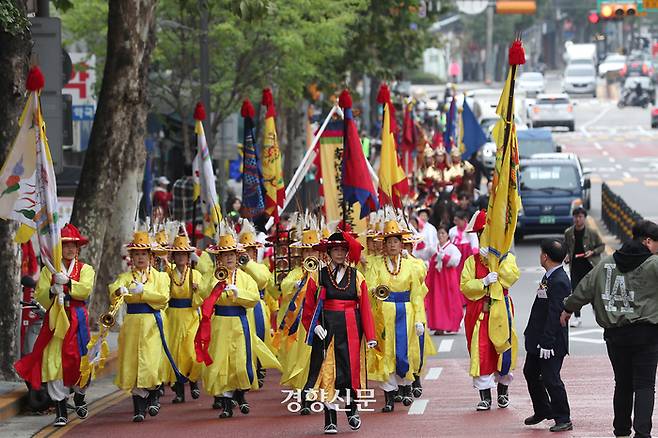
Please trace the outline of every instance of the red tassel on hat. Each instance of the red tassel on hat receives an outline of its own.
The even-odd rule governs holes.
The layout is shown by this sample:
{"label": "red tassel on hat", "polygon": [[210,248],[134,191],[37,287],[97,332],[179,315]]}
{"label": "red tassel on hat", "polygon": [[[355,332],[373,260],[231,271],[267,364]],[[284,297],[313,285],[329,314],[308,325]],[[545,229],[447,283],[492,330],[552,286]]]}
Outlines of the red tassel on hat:
{"label": "red tassel on hat", "polygon": [[201,121],[205,120],[206,116],[205,108],[202,102],[198,102],[196,105],[194,112],[194,119],[197,120]]}
{"label": "red tassel on hat", "polygon": [[390,102],[390,91],[386,83],[382,83],[379,90],[376,101],[380,104],[384,104]]}
{"label": "red tassel on hat", "polygon": [[348,109],[352,108],[352,99],[350,94],[348,90],[344,89],[341,93],[339,97],[339,105],[341,108]]}
{"label": "red tassel on hat", "polygon": [[525,64],[525,54],[522,42],[520,39],[514,41],[509,50],[509,65],[521,65]]}
{"label": "red tassel on hat", "polygon": [[27,77],[26,86],[27,90],[31,92],[40,90],[44,87],[45,81],[43,74],[38,66],[33,66],[30,70]]}
{"label": "red tassel on hat", "polygon": [[242,117],[247,118],[247,117],[252,118],[255,116],[255,110],[252,104],[248,98],[246,98],[243,102],[241,110],[241,113]]}

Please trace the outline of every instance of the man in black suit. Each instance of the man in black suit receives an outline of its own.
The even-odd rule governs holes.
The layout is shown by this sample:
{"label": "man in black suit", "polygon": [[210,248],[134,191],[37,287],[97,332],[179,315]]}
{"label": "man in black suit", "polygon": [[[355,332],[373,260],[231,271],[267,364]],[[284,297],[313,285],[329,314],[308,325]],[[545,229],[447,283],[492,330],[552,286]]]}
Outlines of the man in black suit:
{"label": "man in black suit", "polygon": [[527,425],[537,424],[546,419],[555,419],[555,425],[548,430],[555,432],[572,430],[573,426],[570,420],[570,410],[566,391],[560,376],[563,359],[568,353],[568,329],[560,324],[560,315],[564,309],[563,301],[571,292],[570,281],[562,266],[567,251],[563,241],[559,239],[546,239],[541,242],[540,263],[546,271],[538,289],[525,332],[525,346],[527,353],[523,371],[533,405],[534,414],[523,421]]}

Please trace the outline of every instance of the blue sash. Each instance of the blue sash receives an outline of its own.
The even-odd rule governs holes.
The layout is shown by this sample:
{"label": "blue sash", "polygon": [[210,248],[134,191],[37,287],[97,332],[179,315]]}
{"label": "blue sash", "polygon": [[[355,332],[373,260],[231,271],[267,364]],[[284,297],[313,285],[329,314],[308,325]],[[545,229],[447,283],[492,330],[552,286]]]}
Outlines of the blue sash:
{"label": "blue sash", "polygon": [[76,313],[78,322],[77,337],[79,350],[81,357],[87,355],[88,349],[87,347],[90,340],[89,328],[83,307],[75,307],[74,309]]}
{"label": "blue sash", "polygon": [[178,369],[167,345],[164,333],[163,323],[160,312],[159,310],[154,309],[149,305],[145,303],[127,303],[127,314],[147,314],[149,313],[154,315],[159,332],[163,348],[173,370],[177,378],[177,381],[181,383],[185,383],[189,380],[180,373]]}
{"label": "blue sash", "polygon": [[239,317],[240,319],[245,339],[246,355],[246,365],[248,377],[251,385],[253,382],[254,375],[253,371],[251,341],[251,336],[245,308],[240,306],[233,306],[215,305],[215,316],[234,317]]}
{"label": "blue sash", "polygon": [[175,298],[171,298],[169,302],[169,307],[172,308],[191,308],[192,306],[192,300],[190,299]]}
{"label": "blue sash", "polygon": [[407,322],[406,307],[405,303],[410,302],[410,291],[405,291],[401,292],[391,292],[385,302],[395,303],[395,341],[396,363],[396,374],[402,378],[405,377],[409,370],[408,350],[407,329]]}
{"label": "blue sash", "polygon": [[265,318],[262,305],[262,301],[258,301],[258,302],[254,308],[254,315],[256,334],[261,340],[265,341]]}

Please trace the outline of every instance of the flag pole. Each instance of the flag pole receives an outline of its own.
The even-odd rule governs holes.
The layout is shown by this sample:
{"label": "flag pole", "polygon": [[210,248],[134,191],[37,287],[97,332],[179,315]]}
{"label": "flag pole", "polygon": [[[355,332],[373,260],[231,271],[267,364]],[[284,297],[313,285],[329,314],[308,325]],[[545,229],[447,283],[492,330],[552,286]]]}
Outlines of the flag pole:
{"label": "flag pole", "polygon": [[[344,177],[346,159],[347,159],[347,123],[344,117],[343,130],[343,149],[341,171],[341,182],[343,181]],[[346,228],[347,222],[347,205],[343,184],[341,184],[342,196],[342,214],[343,228]]]}

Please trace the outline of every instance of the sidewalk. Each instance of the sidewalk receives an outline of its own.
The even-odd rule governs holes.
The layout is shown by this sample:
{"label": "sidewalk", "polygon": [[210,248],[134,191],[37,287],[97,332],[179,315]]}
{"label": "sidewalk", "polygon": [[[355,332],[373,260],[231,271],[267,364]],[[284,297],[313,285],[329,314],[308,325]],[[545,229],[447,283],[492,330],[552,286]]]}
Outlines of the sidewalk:
{"label": "sidewalk", "polygon": [[[26,423],[32,424],[36,418],[42,418],[44,423],[40,428],[49,424],[52,420],[51,415],[45,415],[30,412],[27,403],[27,399],[28,391],[25,383],[21,381],[15,382],[0,381],[0,436],[30,436],[37,430],[33,430],[29,433],[20,426],[25,422],[19,421],[14,421],[14,418],[22,418],[29,419]],[[108,394],[110,389],[117,390],[112,384],[106,388],[103,382],[107,380],[110,385],[116,370],[116,354],[118,346],[118,332],[110,332],[107,339],[108,345],[110,349],[110,354],[103,369],[99,373],[96,379],[87,393],[88,402],[103,397]],[[14,433],[9,435],[6,433]]]}

